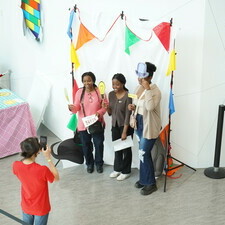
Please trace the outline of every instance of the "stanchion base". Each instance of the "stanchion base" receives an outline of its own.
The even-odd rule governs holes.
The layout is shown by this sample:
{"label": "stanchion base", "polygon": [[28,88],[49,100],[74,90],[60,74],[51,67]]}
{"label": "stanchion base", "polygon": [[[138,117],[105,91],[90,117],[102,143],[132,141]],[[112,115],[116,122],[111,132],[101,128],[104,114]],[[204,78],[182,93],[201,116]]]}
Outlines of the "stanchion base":
{"label": "stanchion base", "polygon": [[204,170],[204,174],[208,177],[215,179],[220,179],[225,178],[225,169],[223,168],[219,168],[211,167],[209,168],[208,168]]}

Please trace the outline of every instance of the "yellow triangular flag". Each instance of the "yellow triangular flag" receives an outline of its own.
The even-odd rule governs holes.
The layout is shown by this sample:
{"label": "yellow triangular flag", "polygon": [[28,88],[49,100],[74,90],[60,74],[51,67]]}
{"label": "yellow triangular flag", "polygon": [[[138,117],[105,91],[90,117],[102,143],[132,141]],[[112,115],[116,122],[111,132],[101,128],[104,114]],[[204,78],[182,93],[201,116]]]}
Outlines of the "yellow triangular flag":
{"label": "yellow triangular flag", "polygon": [[70,54],[71,52],[71,62],[74,63],[75,67],[76,70],[80,65],[78,57],[75,49],[73,43],[71,43]]}
{"label": "yellow triangular flag", "polygon": [[176,69],[176,55],[175,50],[172,50],[170,54],[170,59],[169,64],[166,75],[168,76],[169,75],[173,72],[171,71],[175,71]]}

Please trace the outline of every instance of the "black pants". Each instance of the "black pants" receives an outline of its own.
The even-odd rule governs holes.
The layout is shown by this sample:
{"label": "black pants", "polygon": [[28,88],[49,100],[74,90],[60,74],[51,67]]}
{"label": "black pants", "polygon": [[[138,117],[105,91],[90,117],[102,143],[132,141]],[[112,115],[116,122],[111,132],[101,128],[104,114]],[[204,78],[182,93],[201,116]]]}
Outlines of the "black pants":
{"label": "black pants", "polygon": [[[119,151],[117,151],[115,152],[114,165],[114,171],[124,173],[122,174],[127,174],[131,173],[132,154],[132,152],[131,147],[130,147]],[[115,126],[117,127],[112,127],[112,141],[114,141],[121,138],[123,127],[121,127]],[[128,135],[133,135],[133,129],[131,128],[129,128],[127,134]]]}

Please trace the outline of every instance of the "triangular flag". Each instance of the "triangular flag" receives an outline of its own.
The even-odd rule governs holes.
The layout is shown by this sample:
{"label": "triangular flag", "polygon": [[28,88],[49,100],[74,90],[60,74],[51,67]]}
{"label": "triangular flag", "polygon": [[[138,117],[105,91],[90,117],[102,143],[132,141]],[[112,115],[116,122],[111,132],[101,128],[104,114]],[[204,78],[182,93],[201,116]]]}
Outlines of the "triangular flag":
{"label": "triangular flag", "polygon": [[168,126],[167,124],[161,132],[159,136],[162,144],[165,150],[167,147],[168,142],[169,128],[169,123]]}
{"label": "triangular flag", "polygon": [[174,101],[173,97],[172,88],[170,91],[169,104],[169,113],[170,115],[174,113],[175,111]]}
{"label": "triangular flag", "polygon": [[67,127],[68,128],[73,131],[76,131],[77,127],[78,120],[77,119],[77,115],[76,114],[72,114],[72,115],[68,124]]}
{"label": "triangular flag", "polygon": [[78,38],[76,46],[76,50],[78,49],[87,42],[93,39],[94,37],[95,39],[95,36],[87,30],[87,28],[82,24],[80,24],[79,35],[78,33]]}
{"label": "triangular flag", "polygon": [[170,39],[170,34],[171,28],[170,23],[166,22],[163,22],[161,23],[155,27],[154,26],[153,30],[166,50],[169,51]]}
{"label": "triangular flag", "polygon": [[78,87],[76,80],[74,78],[73,83],[73,92],[72,90],[73,94],[73,101],[74,103],[76,93],[79,88]]}
{"label": "triangular flag", "polygon": [[70,14],[69,23],[68,27],[67,32],[68,35],[71,40],[73,39],[72,29],[72,25],[75,12],[74,11],[73,9]]}
{"label": "triangular flag", "polygon": [[76,70],[80,65],[78,57],[75,49],[73,43],[71,43],[70,54],[71,52],[71,62],[74,63],[75,67]]}
{"label": "triangular flag", "polygon": [[134,44],[138,42],[139,40],[140,42],[140,38],[139,38],[132,32],[131,31],[128,27],[126,27],[125,36],[125,52],[130,55],[130,51],[129,47]]}
{"label": "triangular flag", "polygon": [[166,75],[168,76],[169,75],[173,72],[171,71],[175,71],[176,69],[176,55],[175,50],[172,50],[170,54],[170,58],[168,67]]}

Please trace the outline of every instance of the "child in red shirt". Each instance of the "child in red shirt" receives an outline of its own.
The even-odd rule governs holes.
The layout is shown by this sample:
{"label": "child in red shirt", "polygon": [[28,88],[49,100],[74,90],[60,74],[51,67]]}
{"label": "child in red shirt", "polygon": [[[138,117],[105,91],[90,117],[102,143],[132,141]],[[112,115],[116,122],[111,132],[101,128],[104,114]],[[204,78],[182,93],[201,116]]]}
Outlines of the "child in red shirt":
{"label": "child in red shirt", "polygon": [[[59,175],[57,170],[51,160],[51,151],[49,147],[45,150],[41,149],[40,144],[37,137],[31,137],[26,139],[20,144],[22,152],[21,154],[24,158],[20,161],[15,161],[13,164],[13,173],[17,176],[21,183],[21,205],[23,213],[23,221],[29,224],[42,225],[47,225],[48,216],[51,208],[49,198],[48,186],[48,182],[52,183],[55,179],[55,181],[59,180]],[[42,152],[44,156],[48,162],[49,168],[36,163],[35,160],[39,152]]]}

